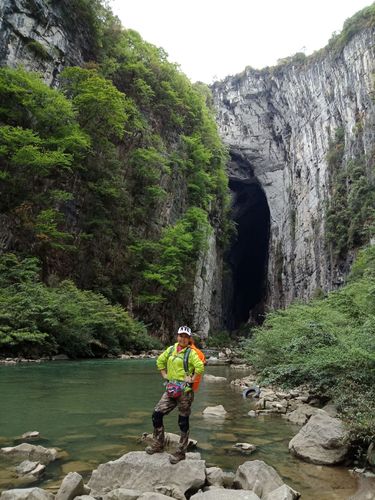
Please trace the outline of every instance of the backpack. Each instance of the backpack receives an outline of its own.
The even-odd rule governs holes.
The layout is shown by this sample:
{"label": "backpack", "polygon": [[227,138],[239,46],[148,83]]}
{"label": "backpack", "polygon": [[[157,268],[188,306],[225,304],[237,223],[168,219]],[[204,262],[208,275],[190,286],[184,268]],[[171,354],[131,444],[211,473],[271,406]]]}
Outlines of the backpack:
{"label": "backpack", "polygon": [[[194,345],[190,345],[186,350],[184,354],[183,362],[184,370],[187,375],[189,374],[188,367],[188,362],[190,353],[192,349],[195,351],[204,364],[206,364],[206,359],[204,353]],[[197,375],[191,387],[195,393],[198,389],[202,378],[202,374],[198,375]],[[173,352],[174,350],[174,345],[169,348],[167,360]]]}

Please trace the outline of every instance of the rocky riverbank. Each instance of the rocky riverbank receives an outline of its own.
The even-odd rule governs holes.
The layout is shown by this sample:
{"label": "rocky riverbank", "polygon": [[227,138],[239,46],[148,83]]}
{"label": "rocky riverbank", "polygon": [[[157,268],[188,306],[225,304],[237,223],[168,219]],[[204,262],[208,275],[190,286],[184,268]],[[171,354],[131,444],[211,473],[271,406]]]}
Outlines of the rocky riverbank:
{"label": "rocky riverbank", "polygon": [[[0,495],[0,500],[134,500],[138,499],[161,500],[165,498],[203,500],[235,499],[258,500],[293,500],[299,498],[300,494],[284,482],[274,468],[259,460],[247,460],[232,472],[225,472],[218,467],[207,467],[200,454],[194,451],[188,452],[186,460],[174,465],[170,464],[168,452],[156,454],[151,456],[142,451],[133,451],[125,454],[118,459],[101,464],[94,470],[86,485],[81,475],[76,472],[70,472],[63,479],[56,493],[36,487],[7,490]],[[59,459],[59,450],[23,443],[15,447],[1,449],[0,453],[22,461],[16,469],[18,475],[23,474],[25,481],[36,482],[47,466],[52,462]],[[362,474],[358,491],[350,500],[370,500],[375,498],[375,477],[370,474]],[[178,442],[178,436],[168,434],[167,444],[169,453],[173,451]],[[197,443],[191,440],[190,449],[194,450]],[[316,491],[316,498],[319,498],[319,491]],[[146,441],[149,436],[142,436]]]}

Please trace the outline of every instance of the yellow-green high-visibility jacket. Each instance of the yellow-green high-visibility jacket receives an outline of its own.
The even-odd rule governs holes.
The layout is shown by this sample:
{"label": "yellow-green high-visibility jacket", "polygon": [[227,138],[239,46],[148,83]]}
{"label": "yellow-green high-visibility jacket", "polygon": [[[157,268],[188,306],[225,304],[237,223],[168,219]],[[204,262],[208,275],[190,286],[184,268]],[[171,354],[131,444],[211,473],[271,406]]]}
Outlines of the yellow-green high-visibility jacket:
{"label": "yellow-green high-visibility jacket", "polygon": [[[161,353],[157,359],[157,367],[160,371],[163,369],[167,371],[168,380],[184,381],[186,374],[184,368],[184,353],[189,346],[177,353],[177,347],[178,343],[175,342],[173,351],[169,355],[171,347],[169,347],[162,353]],[[199,374],[203,374],[204,370],[204,365],[203,363],[195,351],[191,348],[188,360],[188,375]]]}

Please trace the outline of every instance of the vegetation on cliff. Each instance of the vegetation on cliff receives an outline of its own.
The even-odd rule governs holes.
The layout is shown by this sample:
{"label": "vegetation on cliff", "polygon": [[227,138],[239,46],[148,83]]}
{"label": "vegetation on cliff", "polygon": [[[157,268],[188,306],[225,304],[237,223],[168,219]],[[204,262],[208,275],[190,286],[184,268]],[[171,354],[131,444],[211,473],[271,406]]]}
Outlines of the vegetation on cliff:
{"label": "vegetation on cliff", "polygon": [[330,192],[330,196],[327,202],[325,217],[326,223],[326,245],[332,259],[336,262],[346,258],[349,251],[369,243],[370,239],[374,235],[375,223],[375,187],[373,174],[375,166],[375,155],[348,160],[344,158],[345,141],[344,130],[341,128],[336,130],[335,138],[330,145],[327,157],[329,180],[328,188]]}
{"label": "vegetation on cliff", "polygon": [[[18,259],[36,258],[40,264],[41,289],[54,284],[54,293],[66,294],[66,279],[72,286],[98,293],[99,303],[105,297],[113,304],[119,304],[135,316],[143,319],[153,331],[172,332],[176,321],[188,321],[192,313],[190,305],[197,257],[203,249],[208,233],[214,229],[223,243],[226,238],[227,179],[224,170],[226,151],[219,138],[211,111],[207,105],[207,89],[201,85],[193,86],[174,64],[169,63],[163,50],[146,43],[136,32],[123,29],[118,20],[102,3],[81,1],[79,9],[74,12],[74,23],[80,22],[90,34],[95,58],[83,68],[71,67],[61,73],[59,90],[47,87],[38,76],[19,69],[0,68],[0,211],[6,250],[15,254]],[[75,353],[90,355],[89,349],[83,347]],[[66,344],[59,344],[61,350],[67,351]]]}
{"label": "vegetation on cliff", "polygon": [[307,304],[296,303],[285,310],[281,310],[270,313],[262,327],[256,330],[253,337],[245,343],[245,352],[250,362],[259,370],[264,381],[291,386],[306,384],[313,386],[324,397],[333,398],[350,429],[350,440],[352,444],[368,446],[375,436],[375,424],[373,416],[375,412],[375,245],[360,251],[346,285],[341,289],[331,293],[326,297],[314,300]]}

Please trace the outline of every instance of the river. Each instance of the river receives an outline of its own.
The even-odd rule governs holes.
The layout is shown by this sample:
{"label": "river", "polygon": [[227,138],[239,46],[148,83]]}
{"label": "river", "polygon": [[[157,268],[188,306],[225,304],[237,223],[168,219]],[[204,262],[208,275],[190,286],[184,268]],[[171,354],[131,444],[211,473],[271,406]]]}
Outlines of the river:
{"label": "river", "polygon": [[[155,360],[112,360],[68,361],[0,366],[0,446],[11,446],[23,442],[19,438],[24,432],[36,430],[40,432],[41,438],[32,443],[64,450],[65,457],[49,465],[42,480],[33,484],[54,491],[68,472],[77,471],[87,479],[91,471],[100,463],[115,459],[127,452],[144,449],[145,444],[138,441],[143,432],[152,432],[151,413],[163,390],[162,381],[155,369]],[[356,481],[345,468],[317,466],[300,461],[288,454],[288,441],[299,431],[298,427],[277,416],[269,416],[253,418],[247,415],[253,404],[251,400],[243,400],[240,391],[226,383],[208,382],[203,381],[194,402],[191,420],[191,438],[198,440],[198,449],[208,466],[218,466],[227,471],[235,471],[240,464],[249,459],[259,459],[274,467],[288,484],[302,493],[304,499],[337,500],[348,498],[356,489]],[[18,486],[20,481],[15,478],[14,467],[6,460],[0,458],[0,491]],[[206,373],[227,377],[228,381],[247,375],[246,371],[235,370],[227,366],[209,366]],[[222,404],[228,413],[225,420],[203,417],[202,412],[205,407]],[[251,456],[232,448],[235,442],[247,442],[257,445],[257,450]],[[177,412],[173,413],[165,418],[166,430],[178,433]]]}

